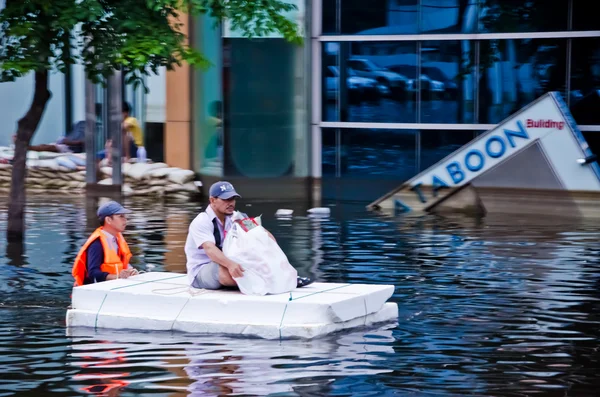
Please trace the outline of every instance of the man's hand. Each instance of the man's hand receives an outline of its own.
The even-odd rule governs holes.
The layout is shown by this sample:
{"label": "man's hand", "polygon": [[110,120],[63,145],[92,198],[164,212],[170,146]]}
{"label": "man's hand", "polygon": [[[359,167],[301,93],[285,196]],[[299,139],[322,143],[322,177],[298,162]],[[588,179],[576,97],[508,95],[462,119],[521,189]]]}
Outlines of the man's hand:
{"label": "man's hand", "polygon": [[126,278],[139,274],[139,273],[135,268],[129,267],[131,268],[123,269],[119,274],[119,278]]}
{"label": "man's hand", "polygon": [[229,274],[230,274],[232,278],[241,278],[243,275],[244,271],[242,267],[238,264],[234,262],[232,262],[232,263],[228,268]]}

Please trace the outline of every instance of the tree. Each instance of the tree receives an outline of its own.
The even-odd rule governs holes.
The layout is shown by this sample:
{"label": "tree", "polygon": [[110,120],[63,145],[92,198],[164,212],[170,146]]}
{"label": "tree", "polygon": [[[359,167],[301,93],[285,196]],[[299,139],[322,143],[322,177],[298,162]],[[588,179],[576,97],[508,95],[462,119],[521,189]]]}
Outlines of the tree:
{"label": "tree", "polygon": [[7,0],[5,8],[0,11],[0,81],[12,81],[30,73],[34,74],[34,93],[30,107],[23,117],[18,121],[13,162],[7,234],[8,241],[22,241],[24,232],[26,157],[27,149],[43,115],[51,94],[48,85],[48,74],[53,71],[64,72],[69,65],[82,62],[89,80],[100,84],[117,69],[125,74],[127,83],[140,84],[142,76],[157,72],[160,67],[171,70],[185,61],[193,67],[208,67],[209,63],[202,55],[185,44],[185,37],[176,21],[181,11],[191,15],[207,14],[217,23],[228,19],[232,28],[240,31],[247,37],[262,36],[275,31],[291,42],[302,43],[299,25],[282,15],[297,8],[283,0],[54,0]]}

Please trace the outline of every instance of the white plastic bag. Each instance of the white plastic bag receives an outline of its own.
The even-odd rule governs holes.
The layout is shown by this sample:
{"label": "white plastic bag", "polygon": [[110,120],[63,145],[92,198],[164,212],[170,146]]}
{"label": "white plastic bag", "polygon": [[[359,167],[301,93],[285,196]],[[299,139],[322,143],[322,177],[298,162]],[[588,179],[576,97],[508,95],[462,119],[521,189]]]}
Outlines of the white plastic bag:
{"label": "white plastic bag", "polygon": [[243,277],[235,279],[241,292],[247,295],[255,295],[278,294],[289,292],[296,288],[297,282],[297,271],[289,262],[287,257],[275,241],[270,238],[266,230],[259,224],[245,231],[243,225],[239,221],[244,217],[237,211],[233,217],[234,223],[227,235],[223,244],[223,253],[231,260],[241,265],[244,270]]}

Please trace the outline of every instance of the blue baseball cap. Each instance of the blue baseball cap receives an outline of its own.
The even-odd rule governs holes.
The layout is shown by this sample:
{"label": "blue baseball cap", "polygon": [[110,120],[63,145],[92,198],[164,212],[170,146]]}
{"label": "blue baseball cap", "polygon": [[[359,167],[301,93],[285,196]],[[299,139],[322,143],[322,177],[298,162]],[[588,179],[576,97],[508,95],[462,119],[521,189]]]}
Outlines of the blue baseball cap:
{"label": "blue baseball cap", "polygon": [[133,211],[126,209],[120,204],[115,201],[109,201],[98,208],[97,215],[100,220],[104,219],[106,217],[118,214],[128,214]]}
{"label": "blue baseball cap", "polygon": [[242,198],[236,191],[232,184],[228,182],[224,181],[220,181],[213,184],[210,188],[209,193],[210,197],[220,198],[224,200],[231,199],[229,198],[235,197]]}

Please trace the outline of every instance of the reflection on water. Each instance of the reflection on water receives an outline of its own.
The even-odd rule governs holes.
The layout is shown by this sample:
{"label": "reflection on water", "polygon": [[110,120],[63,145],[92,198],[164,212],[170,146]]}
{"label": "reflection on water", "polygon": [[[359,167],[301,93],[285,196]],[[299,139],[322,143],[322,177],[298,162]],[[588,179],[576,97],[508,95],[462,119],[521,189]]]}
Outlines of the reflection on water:
{"label": "reflection on water", "polygon": [[[399,325],[357,330],[310,341],[276,341],[175,333],[148,333],[84,329],[66,330],[63,323],[72,283],[70,268],[76,252],[94,226],[93,206],[82,198],[32,197],[27,212],[28,231],[25,247],[5,245],[6,199],[0,201],[0,395],[137,395],[150,393],[167,396],[192,395],[424,395],[595,395],[598,363],[600,260],[600,225],[593,221],[578,223],[563,219],[490,217],[482,219],[467,218],[409,217],[392,219],[365,212],[362,206],[333,205],[331,218],[306,218],[307,203],[241,203],[243,209],[253,215],[263,214],[264,225],[273,232],[300,274],[316,277],[319,281],[389,283],[397,286],[392,300],[399,304]],[[166,203],[138,199],[125,202],[135,210],[126,236],[136,256],[134,262],[139,269],[185,271],[184,243],[188,224],[202,207],[196,203]],[[273,218],[276,208],[294,208],[296,216],[285,221]]]}
{"label": "reflection on water", "polygon": [[[249,339],[161,333],[139,333],[69,329],[68,333],[72,341],[71,365],[81,370],[75,377],[78,389],[89,386],[89,379],[97,382],[94,387],[121,388],[126,385],[128,390],[142,392],[147,388],[164,390],[187,391],[201,394],[241,394],[260,395],[298,391],[309,387],[328,390],[332,378],[358,375],[362,376],[393,372],[385,364],[386,359],[394,356],[392,329],[384,329],[347,333],[336,336],[308,341],[289,340],[281,343],[259,339]],[[138,366],[153,367],[143,379],[134,379],[129,368]]]}

